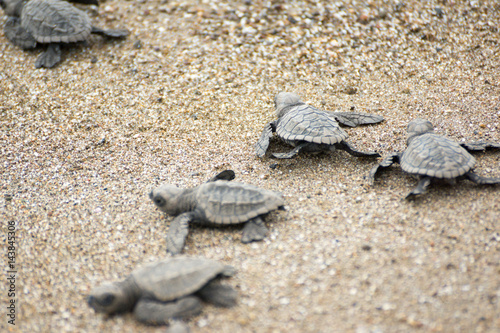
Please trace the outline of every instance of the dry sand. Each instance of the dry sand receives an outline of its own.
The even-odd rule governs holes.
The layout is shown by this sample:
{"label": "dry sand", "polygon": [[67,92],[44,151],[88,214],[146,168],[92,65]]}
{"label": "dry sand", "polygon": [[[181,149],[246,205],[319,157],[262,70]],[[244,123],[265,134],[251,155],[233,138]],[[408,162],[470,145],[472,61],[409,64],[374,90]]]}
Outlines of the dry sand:
{"label": "dry sand", "polygon": [[[363,150],[378,150],[382,155],[404,149],[406,125],[415,116],[432,120],[437,132],[461,141],[489,140],[500,143],[500,4],[496,1],[380,1],[107,1],[96,7],[83,7],[97,26],[131,29],[128,40],[108,42],[97,36],[84,45],[65,47],[62,64],[50,70],[33,68],[40,50],[26,52],[10,44],[0,31],[0,82],[2,265],[7,272],[7,221],[16,221],[17,326],[7,325],[6,311],[8,282],[2,277],[0,331],[47,332],[162,332],[166,329],[137,324],[130,315],[107,318],[92,311],[84,301],[92,287],[104,281],[124,278],[135,266],[166,256],[164,238],[171,219],[156,209],[146,194],[162,182],[194,187],[225,168],[235,169],[237,180],[284,193],[288,211],[274,213],[267,219],[270,233],[265,241],[248,245],[240,243],[241,227],[215,229],[192,227],[184,253],[216,259],[235,266],[239,273],[227,282],[240,292],[239,306],[227,310],[206,305],[202,314],[189,321],[193,332],[496,332],[500,331],[500,187],[480,187],[464,180],[455,186],[434,186],[415,203],[402,200],[417,182],[396,166],[382,175],[373,187],[364,179],[376,161],[353,157],[343,151],[315,156],[303,155],[291,160],[257,159],[253,147],[266,123],[274,119],[273,98],[278,91],[295,91],[311,105],[333,111],[357,110],[383,115],[387,121],[379,125],[346,129],[353,144]],[[500,177],[500,153],[477,153],[477,173]],[[273,139],[270,151],[286,151],[289,147]]]}

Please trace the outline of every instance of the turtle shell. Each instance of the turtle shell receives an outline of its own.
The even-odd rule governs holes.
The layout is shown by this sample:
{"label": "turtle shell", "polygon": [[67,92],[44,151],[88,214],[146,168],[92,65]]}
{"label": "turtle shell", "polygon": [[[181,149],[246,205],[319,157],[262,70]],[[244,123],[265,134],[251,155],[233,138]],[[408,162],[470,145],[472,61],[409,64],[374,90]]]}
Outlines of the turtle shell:
{"label": "turtle shell", "polygon": [[55,0],[32,0],[26,3],[22,11],[21,20],[22,27],[28,31],[35,39],[38,43],[65,43],[76,42],[86,40],[91,32],[92,28],[90,20],[87,14],[65,1]]}
{"label": "turtle shell", "polygon": [[194,258],[180,256],[166,259],[150,264],[146,265],[133,271],[131,275],[142,292],[144,297],[150,297],[164,302],[174,300],[178,298],[192,294],[199,290],[210,281],[220,275],[231,275],[230,273],[234,268],[213,260],[202,258]]}
{"label": "turtle shell", "polygon": [[202,184],[198,189],[196,195],[197,209],[203,212],[207,220],[212,223],[225,224],[233,224],[246,222],[250,219],[277,209],[285,204],[280,193],[259,188],[252,185],[235,182],[224,181],[220,181]]}
{"label": "turtle shell", "polygon": [[461,176],[473,168],[475,162],[475,158],[456,142],[449,138],[440,135],[428,133],[418,136],[411,140],[401,159],[401,166],[403,170],[409,173],[428,176],[438,178],[453,178]]}
{"label": "turtle shell", "polygon": [[298,141],[303,141],[320,144],[326,144],[331,145],[342,141],[348,138],[347,133],[341,128],[336,120],[324,112],[306,104],[302,104],[295,107],[279,119],[276,130],[277,135],[286,142],[293,145]]}

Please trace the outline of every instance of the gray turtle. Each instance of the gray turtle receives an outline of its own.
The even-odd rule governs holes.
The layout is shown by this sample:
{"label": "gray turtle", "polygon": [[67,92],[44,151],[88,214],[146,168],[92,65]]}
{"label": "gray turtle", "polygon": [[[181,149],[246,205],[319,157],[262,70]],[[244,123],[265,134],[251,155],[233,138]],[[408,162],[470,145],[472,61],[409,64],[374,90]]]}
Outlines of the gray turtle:
{"label": "gray turtle", "polygon": [[373,183],[376,175],[380,170],[388,167],[395,163],[400,163],[403,171],[418,176],[420,180],[417,187],[407,195],[406,199],[411,199],[425,192],[431,181],[439,180],[443,180],[449,183],[455,183],[456,179],[466,178],[475,183],[480,184],[496,184],[500,183],[500,178],[487,178],[479,176],[472,171],[475,164],[475,158],[468,152],[479,151],[483,151],[489,148],[500,148],[500,144],[482,142],[464,143],[460,144],[453,140],[441,135],[435,134],[432,123],[423,119],[415,119],[409,123],[407,129],[408,133],[407,142],[407,149],[400,153],[396,152],[383,159],[380,164],[372,168],[369,175],[369,179]]}
{"label": "gray turtle", "polygon": [[358,112],[331,112],[320,110],[301,101],[295,93],[281,92],[276,95],[274,102],[278,119],[269,123],[265,126],[261,136],[255,146],[257,156],[263,157],[268,149],[270,139],[274,131],[277,136],[288,144],[296,147],[288,153],[277,153],[271,154],[277,158],[292,158],[301,151],[308,152],[333,151],[337,149],[345,150],[351,155],[359,157],[381,157],[377,152],[364,152],[356,150],[350,143],[346,141],[348,134],[339,126],[339,122],[345,125],[353,127],[364,124],[373,124],[378,123],[384,120],[381,116]]}
{"label": "gray turtle", "polygon": [[273,210],[283,209],[284,202],[281,193],[259,188],[252,185],[230,181],[234,176],[224,171],[207,182],[194,188],[186,189],[180,189],[173,185],[163,185],[153,190],[149,196],[157,207],[168,214],[176,217],[171,223],[167,236],[167,251],[173,254],[180,253],[184,245],[188,232],[188,223],[196,223],[204,225],[227,225],[244,223],[242,238],[243,243],[262,240],[266,235],[268,230],[264,223],[263,217]]}
{"label": "gray turtle", "polygon": [[125,37],[130,33],[125,30],[105,30],[92,26],[90,19],[86,13],[78,9],[68,2],[59,0],[31,0],[27,2],[23,0],[0,0],[0,5],[9,17],[5,24],[4,29],[5,34],[8,40],[14,44],[24,49],[30,49],[34,48],[39,44],[48,44],[47,50],[39,56],[35,63],[36,68],[45,67],[50,68],[60,62],[62,52],[59,44],[86,41],[91,33],[101,34],[105,36],[119,38]]}
{"label": "gray turtle", "polygon": [[199,314],[202,308],[202,300],[220,307],[230,307],[236,304],[237,293],[232,287],[218,283],[220,278],[233,276],[236,270],[231,266],[223,264],[217,261],[201,258],[179,256],[174,258],[164,259],[154,263],[148,264],[133,271],[125,280],[117,282],[107,282],[93,289],[87,299],[87,304],[97,312],[110,315],[133,311],[134,316],[138,321],[152,325],[163,325],[173,320],[181,320]]}

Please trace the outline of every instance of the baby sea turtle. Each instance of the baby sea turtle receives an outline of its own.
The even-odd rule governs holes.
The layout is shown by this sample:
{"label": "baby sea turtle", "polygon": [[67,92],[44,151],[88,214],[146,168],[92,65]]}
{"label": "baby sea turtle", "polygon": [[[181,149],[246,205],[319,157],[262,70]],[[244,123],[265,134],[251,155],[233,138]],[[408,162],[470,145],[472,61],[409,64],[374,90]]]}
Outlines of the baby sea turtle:
{"label": "baby sea turtle", "polygon": [[332,151],[336,149],[344,150],[354,156],[361,157],[380,157],[379,153],[357,151],[349,142],[345,141],[349,135],[339,126],[339,122],[345,125],[353,127],[364,124],[373,124],[378,123],[384,120],[381,116],[358,112],[331,112],[320,110],[301,101],[297,94],[286,92],[279,92],[274,100],[275,106],[278,119],[269,123],[265,126],[261,136],[255,146],[257,156],[263,157],[267,151],[273,131],[285,142],[295,147],[294,149],[286,153],[277,153],[271,154],[277,158],[291,158],[300,152],[309,152]]}
{"label": "baby sea turtle", "polygon": [[9,17],[5,24],[4,29],[5,35],[13,44],[25,49],[35,48],[39,44],[48,44],[47,50],[39,56],[35,63],[36,68],[45,67],[50,68],[57,64],[61,59],[61,51],[60,44],[78,42],[87,40],[91,33],[101,34],[105,36],[119,38],[125,37],[130,33],[126,30],[106,30],[95,27],[91,25],[90,19],[86,13],[78,9],[68,2],[59,0],[32,0],[28,1],[20,0],[0,0],[0,5]]}
{"label": "baby sea turtle", "polygon": [[262,240],[266,235],[268,230],[264,223],[263,217],[273,210],[282,209],[284,204],[283,198],[280,193],[259,188],[252,185],[230,181],[220,176],[223,172],[209,181],[197,187],[186,189],[180,189],[173,185],[163,185],[155,189],[150,193],[150,197],[158,208],[168,214],[176,217],[171,223],[167,236],[167,251],[173,254],[180,253],[184,245],[188,232],[188,223],[195,223],[207,225],[225,225],[245,223],[242,235],[242,243]]}
{"label": "baby sea turtle", "polygon": [[125,280],[117,282],[107,282],[93,289],[87,299],[88,305],[93,308],[96,312],[110,315],[132,311],[138,321],[152,325],[164,325],[170,321],[184,319],[199,314],[202,308],[201,300],[222,307],[230,307],[236,304],[237,293],[232,287],[220,284],[220,278],[233,276],[236,270],[231,266],[223,264],[217,261],[204,258],[177,256],[179,257],[165,259],[143,266],[133,271]]}
{"label": "baby sea turtle", "polygon": [[407,129],[408,133],[407,142],[407,149],[400,153],[394,153],[384,158],[380,164],[376,166],[370,171],[369,178],[372,183],[376,175],[379,170],[389,167],[394,163],[400,163],[403,171],[419,176],[420,180],[417,187],[407,195],[406,199],[411,199],[418,195],[424,193],[432,181],[441,179],[453,184],[456,179],[466,178],[478,184],[496,184],[500,183],[500,178],[487,178],[479,176],[472,171],[475,164],[475,158],[467,151],[482,151],[488,148],[500,148],[500,144],[482,142],[464,143],[460,144],[453,140],[441,135],[435,134],[432,123],[423,119],[415,119],[409,123]]}

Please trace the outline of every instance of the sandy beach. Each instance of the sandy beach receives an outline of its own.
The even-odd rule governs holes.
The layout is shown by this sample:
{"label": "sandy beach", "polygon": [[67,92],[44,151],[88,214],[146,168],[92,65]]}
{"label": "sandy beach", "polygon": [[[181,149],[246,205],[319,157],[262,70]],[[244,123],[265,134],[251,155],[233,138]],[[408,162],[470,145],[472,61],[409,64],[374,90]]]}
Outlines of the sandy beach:
{"label": "sandy beach", "polygon": [[[143,1],[108,0],[97,6],[78,5],[98,27],[129,29],[127,40],[109,40],[94,35],[84,44],[63,46],[63,61],[52,69],[35,69],[35,61],[45,46],[27,52],[11,44],[0,31],[0,205],[3,273],[8,275],[8,232],[15,228],[15,298],[8,297],[10,285],[3,277],[0,287],[2,309],[1,332],[165,332],[165,327],[143,326],[129,314],[108,318],[93,311],[84,301],[92,288],[105,281],[123,279],[136,267],[167,256],[165,236],[172,218],[157,209],[147,195],[155,187],[166,182],[182,187],[195,187],[226,168],[236,171],[236,180],[284,193],[286,211],[273,212],[265,219],[270,232],[263,242],[241,244],[241,227],[213,228],[191,226],[183,254],[210,258],[235,266],[238,274],[225,282],[235,288],[240,295],[237,307],[227,309],[206,305],[202,314],[187,321],[193,332],[323,332],[500,332],[500,186],[480,186],[465,180],[453,185],[431,186],[428,192],[413,202],[403,199],[418,183],[395,164],[370,185],[366,176],[380,159],[356,158],[343,151],[314,155],[303,154],[288,160],[256,157],[254,147],[265,124],[276,119],[273,98],[280,91],[294,91],[306,102],[322,110],[370,112],[386,118],[381,124],[345,129],[352,144],[363,151],[377,151],[383,156],[406,149],[406,124],[417,117],[431,120],[437,132],[461,142],[484,141],[500,142],[500,4],[496,1],[342,1]],[[500,151],[477,153],[475,172],[484,177],[500,177]],[[292,149],[274,136],[269,152],[285,152]],[[9,300],[16,299],[15,325],[7,323]]]}

